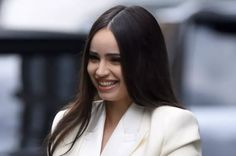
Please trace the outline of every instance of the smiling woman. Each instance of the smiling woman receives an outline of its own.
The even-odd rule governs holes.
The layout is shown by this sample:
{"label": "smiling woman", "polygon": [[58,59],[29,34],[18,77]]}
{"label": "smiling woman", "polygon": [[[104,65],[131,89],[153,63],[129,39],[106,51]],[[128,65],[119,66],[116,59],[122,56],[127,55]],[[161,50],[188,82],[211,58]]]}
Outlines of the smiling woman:
{"label": "smiling woman", "polygon": [[141,7],[137,6],[126,7],[124,6],[115,6],[104,13],[97,19],[91,29],[89,34],[83,55],[79,93],[75,101],[57,114],[52,125],[52,130],[48,139],[48,156],[55,156],[63,155],[68,156],[100,156],[126,156],[130,155],[139,156],[181,156],[185,155],[192,156],[196,156],[201,155],[200,140],[198,124],[192,113],[182,108],[175,96],[171,85],[166,47],[160,27],[156,20],[148,11]]}
{"label": "smiling woman", "polygon": [[91,79],[98,92],[100,98],[107,101],[112,101],[112,103],[117,103],[114,105],[119,106],[123,104],[125,105],[129,105],[131,101],[131,100],[128,94],[126,86],[123,79],[120,62],[120,54],[118,46],[115,38],[111,31],[107,28],[103,28],[96,33],[91,42],[90,49],[90,55],[88,64],[87,69]]}

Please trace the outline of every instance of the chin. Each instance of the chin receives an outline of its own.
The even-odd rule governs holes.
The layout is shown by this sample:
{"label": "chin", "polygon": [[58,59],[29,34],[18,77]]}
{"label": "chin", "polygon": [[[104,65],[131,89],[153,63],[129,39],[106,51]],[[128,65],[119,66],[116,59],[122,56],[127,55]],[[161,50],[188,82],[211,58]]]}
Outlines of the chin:
{"label": "chin", "polygon": [[99,96],[102,100],[109,101],[116,101],[117,98],[113,97],[115,96],[109,95],[105,95],[102,93],[100,93]]}

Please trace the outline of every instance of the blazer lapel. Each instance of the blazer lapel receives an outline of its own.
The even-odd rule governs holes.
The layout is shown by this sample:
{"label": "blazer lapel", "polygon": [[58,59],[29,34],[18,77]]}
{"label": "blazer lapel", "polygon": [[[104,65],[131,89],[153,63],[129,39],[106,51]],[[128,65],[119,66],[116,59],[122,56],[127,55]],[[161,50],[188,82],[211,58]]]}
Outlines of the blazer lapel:
{"label": "blazer lapel", "polygon": [[145,109],[142,107],[135,104],[132,104],[124,115],[121,119],[113,133],[103,150],[102,154],[100,155],[105,156],[126,156],[128,152],[129,153],[131,154],[134,149],[138,146],[144,137],[148,130],[145,122]]}
{"label": "blazer lapel", "polygon": [[84,156],[86,155],[91,156],[100,156],[101,142],[102,142],[103,132],[105,120],[105,109],[103,104],[102,104],[96,108],[96,113],[91,119],[91,121],[83,137],[83,141],[79,150],[79,153],[75,154]]}

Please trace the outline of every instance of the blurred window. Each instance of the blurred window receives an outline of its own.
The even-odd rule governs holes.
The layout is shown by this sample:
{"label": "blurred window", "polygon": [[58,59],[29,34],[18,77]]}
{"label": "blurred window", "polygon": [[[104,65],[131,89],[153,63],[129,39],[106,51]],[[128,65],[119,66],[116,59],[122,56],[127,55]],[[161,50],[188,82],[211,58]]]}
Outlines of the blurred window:
{"label": "blurred window", "polygon": [[215,31],[207,27],[203,26],[197,27],[190,27],[185,43],[186,58],[184,73],[184,81],[183,92],[184,102],[190,105],[203,105],[207,106],[212,105],[235,105],[236,101],[236,60],[236,35],[223,33]]}

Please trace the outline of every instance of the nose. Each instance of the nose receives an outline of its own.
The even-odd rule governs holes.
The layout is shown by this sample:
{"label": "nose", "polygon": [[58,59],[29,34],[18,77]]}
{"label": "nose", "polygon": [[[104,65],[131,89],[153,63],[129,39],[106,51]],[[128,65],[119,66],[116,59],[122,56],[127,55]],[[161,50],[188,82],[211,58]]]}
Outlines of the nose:
{"label": "nose", "polygon": [[95,73],[97,77],[104,77],[108,75],[109,73],[109,68],[108,68],[106,63],[103,61],[101,61],[98,65]]}

